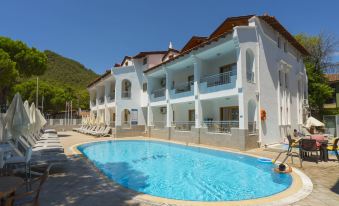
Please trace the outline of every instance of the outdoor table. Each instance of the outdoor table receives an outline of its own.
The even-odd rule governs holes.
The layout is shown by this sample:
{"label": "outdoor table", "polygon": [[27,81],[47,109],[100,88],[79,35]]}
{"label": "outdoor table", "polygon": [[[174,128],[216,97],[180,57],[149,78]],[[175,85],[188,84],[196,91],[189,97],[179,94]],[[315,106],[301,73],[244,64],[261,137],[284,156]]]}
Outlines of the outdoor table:
{"label": "outdoor table", "polygon": [[19,177],[9,176],[2,176],[4,177],[0,177],[0,205],[3,205],[5,200],[6,196],[13,192],[15,192],[18,187],[24,183],[24,181],[23,179]]}

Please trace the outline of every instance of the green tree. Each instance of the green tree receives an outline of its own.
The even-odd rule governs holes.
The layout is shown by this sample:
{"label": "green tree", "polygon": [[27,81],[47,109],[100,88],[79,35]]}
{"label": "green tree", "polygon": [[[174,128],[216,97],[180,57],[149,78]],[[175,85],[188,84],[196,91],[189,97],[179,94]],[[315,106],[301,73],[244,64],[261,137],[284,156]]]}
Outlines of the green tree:
{"label": "green tree", "polygon": [[329,35],[322,34],[315,36],[310,36],[303,34],[299,34],[295,36],[298,41],[309,51],[310,55],[304,58],[304,63],[307,71],[308,81],[308,88],[309,102],[312,115],[320,118],[324,111],[323,106],[326,101],[331,97],[334,91],[328,84],[326,77],[324,75],[323,70],[333,65],[332,62],[332,56],[337,49],[338,45],[338,41],[333,36]]}
{"label": "green tree", "polygon": [[[24,43],[20,41],[15,41],[9,38],[0,36],[0,61],[3,64],[0,70],[5,71],[6,74],[0,74],[6,76],[6,81],[0,81],[0,105],[6,103],[7,96],[12,86],[17,83],[18,77],[28,77],[34,75],[39,75],[43,74],[46,69],[47,65],[46,66],[47,59],[46,55],[33,47],[31,48]],[[5,65],[7,66],[5,70]]]}

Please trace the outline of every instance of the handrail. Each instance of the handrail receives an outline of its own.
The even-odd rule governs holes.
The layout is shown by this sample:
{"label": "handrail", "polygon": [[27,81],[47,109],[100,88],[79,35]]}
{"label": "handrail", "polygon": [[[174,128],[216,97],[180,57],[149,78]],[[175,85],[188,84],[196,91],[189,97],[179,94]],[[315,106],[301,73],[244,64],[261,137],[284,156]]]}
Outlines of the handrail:
{"label": "handrail", "polygon": [[165,96],[165,94],[166,88],[160,88],[162,89],[157,89],[152,91],[152,93],[155,99],[156,98]]}
{"label": "handrail", "polygon": [[189,81],[187,82],[183,82],[175,85],[171,88],[175,90],[175,93],[179,93],[186,92],[191,90],[191,86],[193,85],[193,81]]}
{"label": "handrail", "polygon": [[204,121],[204,125],[208,128],[208,132],[221,133],[231,133],[231,128],[238,128],[239,126],[239,121]]}
{"label": "handrail", "polygon": [[203,83],[204,82],[208,83],[207,84],[207,87],[210,87],[220,85],[231,83],[231,78],[229,78],[233,75],[232,71],[228,71],[228,72],[221,73],[203,77],[200,81]]}

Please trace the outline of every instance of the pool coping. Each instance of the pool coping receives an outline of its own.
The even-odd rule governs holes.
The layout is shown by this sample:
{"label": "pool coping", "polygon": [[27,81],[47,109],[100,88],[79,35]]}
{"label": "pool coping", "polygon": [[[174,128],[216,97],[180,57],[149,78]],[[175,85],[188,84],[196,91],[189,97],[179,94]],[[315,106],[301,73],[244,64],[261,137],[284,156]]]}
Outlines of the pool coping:
{"label": "pool coping", "polygon": [[[134,200],[151,205],[157,206],[161,205],[182,206],[206,206],[237,205],[258,205],[273,206],[288,205],[294,203],[303,199],[308,196],[312,192],[313,188],[313,184],[310,178],[298,169],[293,167],[292,168],[292,173],[290,173],[293,181],[290,187],[283,191],[279,193],[266,197],[259,198],[247,200],[233,201],[222,201],[212,202],[192,201],[178,200],[165,198],[154,196],[136,191],[125,187],[117,183],[109,178],[98,170],[101,174],[105,176],[107,179],[115,184],[120,188],[126,190],[135,194]],[[72,152],[73,155],[79,155],[84,156],[77,148],[78,146],[90,143],[113,141],[119,141],[134,140],[145,141],[166,142],[170,143],[215,150],[236,153],[250,156],[258,158],[264,158],[264,157],[239,151],[226,148],[190,143],[191,144],[176,141],[159,139],[154,138],[136,137],[132,137],[130,138],[115,138],[102,140],[88,141],[72,145],[69,148]],[[91,161],[88,162],[95,166]]]}

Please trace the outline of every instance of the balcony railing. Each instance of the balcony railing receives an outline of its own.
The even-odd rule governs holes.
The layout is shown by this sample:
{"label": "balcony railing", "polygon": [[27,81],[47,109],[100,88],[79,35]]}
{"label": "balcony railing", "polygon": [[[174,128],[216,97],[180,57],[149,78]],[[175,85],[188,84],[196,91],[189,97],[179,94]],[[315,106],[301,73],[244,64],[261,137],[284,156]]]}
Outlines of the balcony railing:
{"label": "balcony railing", "polygon": [[153,125],[155,129],[162,129],[166,127],[166,121],[153,121]]}
{"label": "balcony railing", "polygon": [[175,91],[175,93],[181,93],[189,91],[191,91],[191,86],[193,85],[193,81],[188,81],[190,82],[185,82],[174,85],[172,89],[176,90]]}
{"label": "balcony railing", "polygon": [[228,72],[226,72],[209,76],[204,77],[201,79],[201,83],[205,82],[207,83],[207,87],[211,87],[231,83],[231,78],[232,72],[230,71]]}
{"label": "balcony railing", "polygon": [[94,100],[91,101],[91,106],[96,106],[96,101]]}
{"label": "balcony railing", "polygon": [[121,98],[124,99],[130,99],[131,97],[131,92],[129,91],[123,91],[121,94]]}
{"label": "balcony railing", "polygon": [[231,128],[238,128],[239,126],[239,121],[205,121],[204,124],[208,129],[208,132],[219,133],[231,133]]}
{"label": "balcony railing", "polygon": [[173,123],[173,124],[175,128],[175,130],[184,131],[190,131],[192,126],[196,125],[195,124],[195,121],[176,121],[174,122]]}
{"label": "balcony railing", "polygon": [[257,133],[256,130],[256,122],[248,122],[248,134],[256,134]]}
{"label": "balcony railing", "polygon": [[104,104],[104,97],[102,97],[98,99],[98,101],[99,105]]}
{"label": "balcony railing", "polygon": [[154,98],[157,98],[165,96],[165,93],[166,89],[164,88],[159,89],[153,90],[152,95],[153,93]]}
{"label": "balcony railing", "polygon": [[109,102],[113,102],[115,99],[115,94],[114,93],[107,96],[107,101]]}

